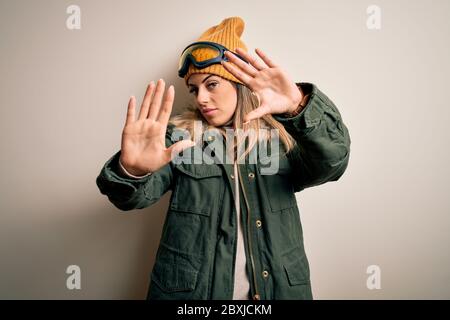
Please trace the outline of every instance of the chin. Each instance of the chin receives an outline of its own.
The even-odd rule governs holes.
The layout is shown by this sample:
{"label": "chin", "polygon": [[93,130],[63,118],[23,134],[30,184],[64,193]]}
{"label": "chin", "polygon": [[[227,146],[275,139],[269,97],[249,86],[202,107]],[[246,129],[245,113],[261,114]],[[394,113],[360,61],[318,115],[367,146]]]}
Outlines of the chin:
{"label": "chin", "polygon": [[222,117],[215,117],[209,118],[204,116],[203,118],[205,119],[208,124],[214,126],[219,126],[223,124],[221,123],[225,123],[220,118]]}
{"label": "chin", "polygon": [[213,117],[209,117],[203,116],[203,117],[206,121],[210,125],[217,127],[219,127],[225,125],[232,120],[233,116],[232,114],[231,116],[221,113],[220,113]]}
{"label": "chin", "polygon": [[216,127],[223,125],[223,124],[225,122],[221,121],[214,119],[206,119],[209,124]]}

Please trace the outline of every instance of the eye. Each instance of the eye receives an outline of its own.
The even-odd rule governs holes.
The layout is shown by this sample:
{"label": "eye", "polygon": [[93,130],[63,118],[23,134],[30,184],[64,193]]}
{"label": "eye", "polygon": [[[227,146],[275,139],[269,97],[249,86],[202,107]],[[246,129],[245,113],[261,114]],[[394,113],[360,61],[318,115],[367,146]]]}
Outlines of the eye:
{"label": "eye", "polygon": [[209,88],[213,88],[217,86],[215,85],[219,84],[216,82],[212,82],[208,84],[208,85]]}
{"label": "eye", "polygon": [[190,90],[189,93],[191,93],[191,94],[195,92],[196,94],[197,90],[197,89],[194,88]]}

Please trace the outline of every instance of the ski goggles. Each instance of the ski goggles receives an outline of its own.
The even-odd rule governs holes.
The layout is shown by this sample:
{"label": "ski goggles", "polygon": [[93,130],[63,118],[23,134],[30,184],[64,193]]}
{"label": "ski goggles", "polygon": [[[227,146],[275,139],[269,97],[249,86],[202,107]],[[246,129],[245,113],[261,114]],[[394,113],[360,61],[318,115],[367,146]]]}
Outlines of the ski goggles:
{"label": "ski goggles", "polygon": [[[224,55],[225,51],[229,51],[238,57],[245,62],[248,63],[243,57],[236,53],[229,50],[225,47],[217,43],[205,41],[201,41],[199,42],[195,42],[186,47],[183,51],[181,55],[179,60],[178,73],[179,77],[183,77],[187,74],[190,64],[194,65],[197,69],[202,69],[214,64],[219,64],[223,61],[228,61],[228,58]],[[196,58],[193,54],[193,52],[198,49],[204,49],[204,56],[207,56],[207,58]]]}

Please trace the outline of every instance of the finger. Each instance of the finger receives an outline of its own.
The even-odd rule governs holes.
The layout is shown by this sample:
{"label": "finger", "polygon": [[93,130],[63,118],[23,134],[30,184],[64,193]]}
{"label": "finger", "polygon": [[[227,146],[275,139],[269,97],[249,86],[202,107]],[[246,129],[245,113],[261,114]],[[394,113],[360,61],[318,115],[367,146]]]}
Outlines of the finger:
{"label": "finger", "polygon": [[232,53],[228,51],[226,51],[225,54],[226,57],[233,63],[239,67],[245,72],[249,75],[253,77],[257,74],[258,70],[255,69],[252,65],[248,64],[238,57]]}
{"label": "finger", "polygon": [[148,119],[156,120],[157,117],[161,106],[161,101],[163,97],[165,89],[165,83],[163,79],[159,79],[156,89],[155,94],[150,105],[150,109],[148,115]]}
{"label": "finger", "polygon": [[172,145],[166,150],[168,157],[172,160],[179,155],[180,152],[190,147],[195,146],[196,143],[194,141],[190,140],[182,140],[178,142],[177,142]]}
{"label": "finger", "polygon": [[158,117],[157,121],[165,125],[167,125],[168,122],[171,114],[174,98],[175,92],[173,85],[171,85],[167,91],[164,100],[161,110]]}
{"label": "finger", "polygon": [[254,50],[268,66],[272,68],[278,67],[278,65],[273,62],[261,49],[258,48]]}
{"label": "finger", "polygon": [[244,72],[238,67],[234,65],[229,62],[221,61],[222,65],[224,66],[226,70],[233,74],[236,78],[244,83],[244,84],[249,85],[250,82],[253,78],[246,73]]}
{"label": "finger", "polygon": [[269,108],[265,106],[262,106],[248,113],[244,118],[244,123],[247,123],[251,121],[252,120],[260,118],[265,115],[270,113],[270,109]]}
{"label": "finger", "polygon": [[136,100],[134,96],[131,96],[129,101],[128,106],[126,120],[125,126],[130,124],[134,122],[135,120],[135,110]]}
{"label": "finger", "polygon": [[155,86],[153,81],[151,81],[151,82],[147,87],[146,92],[144,96],[140,111],[139,116],[139,120],[145,119],[147,117],[148,111],[149,106],[151,101]]}
{"label": "finger", "polygon": [[268,67],[267,65],[266,65],[261,61],[252,56],[242,49],[241,48],[237,48],[236,50],[238,54],[239,54],[243,57],[255,68],[260,71]]}

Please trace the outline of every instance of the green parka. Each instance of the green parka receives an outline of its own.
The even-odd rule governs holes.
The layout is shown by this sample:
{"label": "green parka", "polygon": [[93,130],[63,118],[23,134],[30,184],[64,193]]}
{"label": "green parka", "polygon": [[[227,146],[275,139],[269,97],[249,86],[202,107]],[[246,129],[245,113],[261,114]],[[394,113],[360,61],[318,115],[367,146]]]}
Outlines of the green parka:
{"label": "green parka", "polygon": [[[242,163],[238,166],[239,177],[234,177],[233,164],[175,164],[171,162],[149,176],[141,179],[127,178],[120,174],[118,164],[120,150],[106,162],[96,180],[99,190],[118,208],[123,211],[146,208],[157,201],[168,191],[172,193],[154,266],[151,275],[147,299],[232,299],[236,250],[237,231],[236,211],[234,206],[235,178],[240,180],[240,207],[246,245],[247,269],[253,299],[312,299],[309,265],[304,249],[302,228],[295,193],[306,188],[337,180],[342,176],[348,165],[351,142],[348,131],[335,104],[312,83],[297,83],[305,94],[311,93],[307,106],[296,117],[288,118],[274,114],[275,119],[281,123],[297,142],[297,146],[285,156],[282,152],[270,155],[279,157],[279,171],[273,175],[261,174],[261,164]],[[173,127],[168,126],[166,137],[166,146],[173,143],[170,138]]]}

